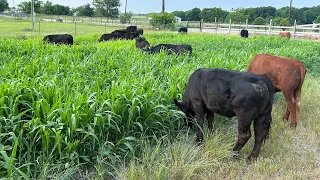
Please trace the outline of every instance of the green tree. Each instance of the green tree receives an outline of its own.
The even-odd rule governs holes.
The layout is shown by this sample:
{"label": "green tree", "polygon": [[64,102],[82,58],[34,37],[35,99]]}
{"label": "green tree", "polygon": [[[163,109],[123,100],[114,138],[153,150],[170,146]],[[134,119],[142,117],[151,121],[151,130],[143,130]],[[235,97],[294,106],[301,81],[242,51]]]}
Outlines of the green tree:
{"label": "green tree", "polygon": [[41,8],[41,13],[46,14],[54,14],[53,11],[53,3],[50,1],[46,1],[46,4],[45,2]]}
{"label": "green tree", "polygon": [[229,13],[227,17],[226,18],[226,22],[229,22],[230,20],[231,19],[233,23],[244,23],[247,21],[245,20],[249,18],[249,15],[245,15],[242,13],[238,11],[230,13]]}
{"label": "green tree", "polygon": [[201,10],[198,8],[194,8],[186,12],[187,20],[194,21],[200,21],[201,19]]}
{"label": "green tree", "polygon": [[120,0],[93,0],[93,4],[95,8],[95,15],[98,16],[113,18],[118,17],[119,15],[119,8],[121,4],[120,5]]}
{"label": "green tree", "polygon": [[272,19],[272,24],[276,26],[280,26],[280,22],[286,18],[276,17]]}
{"label": "green tree", "polygon": [[69,7],[68,6],[64,6],[59,4],[55,4],[52,6],[53,10],[53,14],[58,15],[72,15],[72,13]]}
{"label": "green tree", "polygon": [[266,20],[265,19],[261,17],[257,17],[254,21],[253,24],[256,25],[265,25],[266,24]]}
{"label": "green tree", "polygon": [[254,23],[252,22],[256,19],[254,18],[257,18],[256,12],[256,8],[243,8],[245,9],[240,9],[239,12],[245,15],[248,15],[248,22],[250,23]]}
{"label": "green tree", "polygon": [[83,5],[78,7],[72,10],[77,13],[78,16],[85,16],[92,17],[94,14],[94,8],[90,6],[89,2],[88,4]]}
{"label": "green tree", "polygon": [[280,22],[280,26],[288,26],[289,24],[287,19],[282,19]]}
{"label": "green tree", "polygon": [[8,0],[0,0],[0,12],[2,12],[8,9],[9,9],[9,5],[7,1]]}
{"label": "green tree", "polygon": [[131,23],[131,19],[133,14],[132,12],[128,12],[120,16],[120,21],[122,24]]}
{"label": "green tree", "polygon": [[225,19],[228,14],[228,12],[221,9],[222,8],[217,8],[215,7],[213,8],[206,8],[202,9],[201,14],[201,18],[206,22],[214,22],[215,20],[215,16],[217,19],[217,21],[221,21],[221,22]]}
{"label": "green tree", "polygon": [[255,11],[256,17],[261,17],[268,20],[270,16],[274,17],[276,13],[276,8],[271,6],[267,6],[269,7],[259,7],[255,8]]}
{"label": "green tree", "polygon": [[318,16],[316,20],[316,23],[320,23],[320,16]]}
{"label": "green tree", "polygon": [[[25,2],[20,2],[22,3],[18,4],[18,8],[19,8],[23,11],[28,14],[31,14],[31,1],[23,1]],[[36,0],[34,0],[34,10],[36,13],[40,13],[42,5],[42,1]]]}
{"label": "green tree", "polygon": [[[289,24],[288,20],[283,18],[280,23],[280,26],[289,26]],[[287,30],[287,28],[282,28],[283,31]]]}
{"label": "green tree", "polygon": [[150,22],[150,23],[154,28],[167,29],[173,29],[175,27],[176,19],[174,14],[172,13],[168,13],[164,12],[166,13],[153,13],[149,16],[152,18]]}
{"label": "green tree", "polygon": [[176,16],[181,18],[182,21],[186,21],[187,19],[186,12],[184,11],[173,11],[172,13]]}

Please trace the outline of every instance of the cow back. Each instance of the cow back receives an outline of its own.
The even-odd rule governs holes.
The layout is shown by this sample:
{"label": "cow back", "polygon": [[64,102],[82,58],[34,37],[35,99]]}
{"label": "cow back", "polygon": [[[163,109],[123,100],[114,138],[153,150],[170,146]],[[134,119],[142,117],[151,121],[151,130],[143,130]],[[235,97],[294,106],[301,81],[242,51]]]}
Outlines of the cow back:
{"label": "cow back", "polygon": [[256,54],[252,59],[248,67],[247,71],[257,74],[265,74],[272,80],[273,84],[276,88],[275,92],[290,88],[295,88],[302,85],[305,76],[306,70],[304,64],[300,61],[292,59],[279,56],[275,56],[267,54]]}

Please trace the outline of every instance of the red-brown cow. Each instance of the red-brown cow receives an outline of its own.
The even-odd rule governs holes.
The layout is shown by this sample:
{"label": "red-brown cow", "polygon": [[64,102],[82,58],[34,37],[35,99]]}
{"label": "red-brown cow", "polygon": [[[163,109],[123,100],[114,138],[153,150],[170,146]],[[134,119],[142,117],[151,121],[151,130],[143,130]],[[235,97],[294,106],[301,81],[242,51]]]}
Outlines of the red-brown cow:
{"label": "red-brown cow", "polygon": [[291,36],[290,32],[281,32],[280,31],[279,36],[283,38],[288,38],[289,40]]}
{"label": "red-brown cow", "polygon": [[257,74],[265,74],[272,80],[274,87],[274,91],[277,92],[282,91],[284,95],[285,99],[287,103],[287,108],[282,120],[288,120],[289,116],[291,117],[291,126],[297,126],[296,117],[296,109],[300,114],[301,106],[300,100],[301,96],[301,88],[305,77],[306,71],[304,64],[300,61],[292,59],[279,56],[275,56],[267,54],[258,54],[254,56],[249,65],[247,71]]}

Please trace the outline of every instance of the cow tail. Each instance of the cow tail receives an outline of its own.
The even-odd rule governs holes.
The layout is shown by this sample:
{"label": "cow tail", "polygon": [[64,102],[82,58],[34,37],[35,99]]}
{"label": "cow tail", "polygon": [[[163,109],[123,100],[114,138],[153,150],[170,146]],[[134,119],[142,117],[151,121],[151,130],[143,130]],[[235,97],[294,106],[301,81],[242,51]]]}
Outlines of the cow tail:
{"label": "cow tail", "polygon": [[304,65],[301,69],[301,76],[299,85],[296,92],[296,96],[295,100],[296,98],[297,109],[297,113],[300,114],[301,114],[301,94],[302,84],[303,84],[306,72],[306,69]]}
{"label": "cow tail", "polygon": [[264,74],[264,81],[268,87],[269,99],[269,101],[267,107],[264,122],[263,128],[264,127],[265,134],[263,138],[264,141],[269,138],[271,125],[272,120],[272,116],[271,115],[273,103],[274,93],[274,87],[271,80]]}

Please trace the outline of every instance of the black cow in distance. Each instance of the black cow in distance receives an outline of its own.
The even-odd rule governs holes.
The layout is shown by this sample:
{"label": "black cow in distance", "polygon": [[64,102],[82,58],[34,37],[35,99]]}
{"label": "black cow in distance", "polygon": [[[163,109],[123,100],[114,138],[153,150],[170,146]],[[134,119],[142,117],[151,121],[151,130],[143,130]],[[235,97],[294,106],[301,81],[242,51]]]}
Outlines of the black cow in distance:
{"label": "black cow in distance", "polygon": [[72,35],[68,34],[55,34],[51,35],[48,35],[43,38],[43,41],[46,43],[50,43],[60,45],[60,44],[73,45],[73,39]]}

